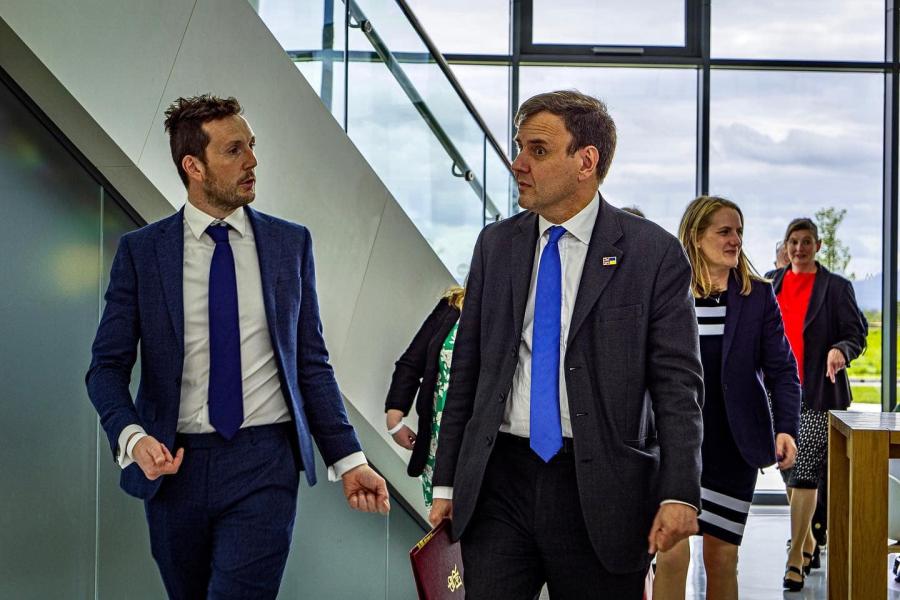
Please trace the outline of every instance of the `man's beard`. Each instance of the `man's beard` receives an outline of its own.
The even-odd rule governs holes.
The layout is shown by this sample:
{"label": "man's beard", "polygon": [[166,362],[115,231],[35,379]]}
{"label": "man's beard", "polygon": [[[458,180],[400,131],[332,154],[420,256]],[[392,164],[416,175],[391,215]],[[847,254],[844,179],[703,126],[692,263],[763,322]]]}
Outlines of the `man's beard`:
{"label": "man's beard", "polygon": [[252,193],[248,196],[243,196],[239,195],[237,186],[229,188],[223,186],[218,178],[209,176],[204,182],[204,192],[210,205],[221,210],[232,211],[243,206],[248,204],[254,200],[256,194]]}

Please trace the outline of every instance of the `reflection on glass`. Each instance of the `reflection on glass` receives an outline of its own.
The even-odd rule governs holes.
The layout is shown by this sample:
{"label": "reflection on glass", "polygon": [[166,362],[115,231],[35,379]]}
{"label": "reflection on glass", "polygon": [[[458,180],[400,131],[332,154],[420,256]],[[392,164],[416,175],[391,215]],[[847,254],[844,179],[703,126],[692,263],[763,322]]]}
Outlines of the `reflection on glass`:
{"label": "reflection on glass", "polygon": [[451,68],[455,76],[487,125],[492,135],[506,151],[509,157],[509,142],[512,117],[509,113],[509,81],[510,67],[506,65],[473,65],[453,64]]}
{"label": "reflection on glass", "polygon": [[89,348],[98,314],[100,202],[100,187],[56,140],[0,82],[0,170],[0,189],[6,210],[0,225],[0,278],[4,283],[0,303],[0,445],[0,469],[4,480],[0,503],[0,598],[85,598],[94,596],[94,579],[97,419],[86,396],[83,377],[90,357]]}
{"label": "reflection on glass", "polygon": [[617,45],[650,46],[685,46],[685,0],[646,0],[639,2],[620,0],[533,0],[533,44]]}
{"label": "reflection on glass", "polygon": [[749,58],[882,61],[884,54],[885,6],[884,0],[793,0],[789,2],[778,0],[717,0],[711,4],[711,55],[718,58]]}
{"label": "reflection on glass", "polygon": [[451,2],[436,2],[432,0],[407,0],[408,4],[430,37],[443,54],[509,54],[509,16],[511,3],[507,0],[455,0]]}
{"label": "reflection on glass", "polygon": [[[774,249],[791,218],[809,217],[819,221],[820,229],[830,207],[832,217],[846,210],[836,232],[837,240],[848,248],[849,260],[845,268],[838,264],[825,265],[853,279],[858,304],[865,312],[870,323],[867,352],[852,363],[849,372],[855,406],[876,408],[880,400],[881,364],[881,228],[872,224],[880,223],[882,208],[882,78],[880,74],[719,71],[712,72],[710,191],[738,202],[745,215],[744,251],[761,273],[773,269]],[[762,479],[757,487],[768,484]],[[768,482],[780,489],[780,484]]]}
{"label": "reflection on glass", "polygon": [[[468,182],[452,173],[453,162],[384,65],[379,63],[352,63],[351,69],[348,130],[355,144],[454,276],[461,280],[467,272],[475,239],[482,226],[482,206],[480,197],[475,194]],[[483,161],[483,138],[466,135],[464,127],[469,116],[466,112],[447,125],[448,129],[461,134],[457,146],[472,168],[477,170],[480,180]],[[412,71],[411,76],[421,84],[428,84],[426,73]],[[436,68],[432,65],[411,65],[421,69]]]}
{"label": "reflection on glass", "polygon": [[[332,2],[299,2],[295,0],[259,0],[255,3],[259,15],[285,50],[306,50],[321,49],[323,45],[323,24],[325,20],[325,7]],[[343,4],[338,0],[333,3],[334,9],[340,15],[343,10]]]}
{"label": "reflection on glass", "polygon": [[617,147],[610,171],[601,189],[605,199],[615,206],[639,206],[647,217],[675,233],[683,209],[693,196],[695,188],[696,88],[696,72],[688,69],[639,69],[583,67],[523,67],[521,71],[520,100],[524,100],[535,94],[552,90],[574,88],[604,100],[617,127],[618,136]]}

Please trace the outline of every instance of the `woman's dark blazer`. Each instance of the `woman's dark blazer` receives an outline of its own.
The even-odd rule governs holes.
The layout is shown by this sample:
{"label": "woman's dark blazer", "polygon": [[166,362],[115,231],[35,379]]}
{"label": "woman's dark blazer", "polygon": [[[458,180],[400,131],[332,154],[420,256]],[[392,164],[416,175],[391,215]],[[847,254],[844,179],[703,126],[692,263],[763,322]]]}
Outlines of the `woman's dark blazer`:
{"label": "woman's dark blazer", "polygon": [[[803,400],[810,408],[820,411],[843,410],[849,407],[852,398],[846,368],[838,371],[834,385],[826,377],[827,355],[831,348],[838,348],[844,355],[847,366],[865,350],[868,325],[857,304],[852,283],[846,279],[829,271],[819,263],[803,327],[804,354]],[[780,269],[774,274],[773,285],[776,294],[780,292],[786,269]]]}
{"label": "woman's dark blazer", "polygon": [[[754,467],[761,468],[776,462],[774,433],[786,433],[797,439],[800,409],[800,387],[795,359],[785,336],[781,313],[770,283],[753,280],[749,296],[740,295],[741,285],[733,270],[726,294],[727,306],[722,353],[722,390],[729,424],[737,446],[746,462]],[[772,409],[770,414],[767,387],[772,395]]]}
{"label": "woman's dark blazer", "polygon": [[434,394],[439,370],[439,356],[443,343],[453,326],[459,320],[460,310],[451,305],[446,299],[441,299],[415,335],[409,346],[397,361],[385,404],[385,411],[392,409],[402,410],[405,415],[409,413],[415,399],[418,418],[418,429],[416,441],[408,467],[408,475],[418,477],[423,471],[427,460],[430,443]]}

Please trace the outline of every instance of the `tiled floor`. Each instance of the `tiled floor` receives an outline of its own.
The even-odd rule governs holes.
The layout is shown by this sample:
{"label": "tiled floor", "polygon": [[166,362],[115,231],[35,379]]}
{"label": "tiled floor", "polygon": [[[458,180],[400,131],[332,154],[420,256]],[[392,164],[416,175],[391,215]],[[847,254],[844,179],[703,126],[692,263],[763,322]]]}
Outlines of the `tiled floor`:
{"label": "tiled floor", "polygon": [[[823,568],[813,571],[807,578],[803,592],[785,592],[781,584],[786,558],[785,543],[790,534],[789,507],[760,507],[754,506],[751,510],[739,559],[739,591],[741,600],[770,600],[774,599],[797,600],[826,599],[826,554],[822,556]],[[705,600],[705,580],[702,564],[702,542],[695,537],[696,543],[692,543],[692,563],[688,578],[687,600]],[[889,587],[884,597],[890,600],[900,600],[900,584],[894,583],[893,578],[888,577]],[[886,570],[891,562],[886,561]]]}
{"label": "tiled floor", "polygon": [[[786,561],[785,542],[790,536],[789,508],[785,506],[770,507],[754,505],[749,517],[739,557],[739,572],[738,577],[740,597],[744,600],[770,600],[783,597],[791,600],[826,599],[825,568],[814,570],[807,578],[803,592],[783,592],[782,581]],[[705,599],[705,575],[702,565],[702,541],[695,537],[692,541],[692,561],[688,579],[687,599]]]}
{"label": "tiled floor", "polygon": [[[754,506],[751,510],[739,559],[739,591],[741,600],[823,600],[827,597],[826,578],[826,553],[822,555],[823,568],[813,571],[807,578],[803,592],[787,592],[783,590],[782,583],[786,557],[785,543],[790,534],[789,508],[785,506]],[[705,600],[705,576],[702,564],[702,541],[698,538],[692,538],[692,560],[687,583],[686,600]],[[900,600],[900,584],[894,583],[890,576],[885,596],[889,600]],[[549,596],[545,590],[540,596],[541,600],[548,600]],[[886,569],[891,563],[888,559]]]}

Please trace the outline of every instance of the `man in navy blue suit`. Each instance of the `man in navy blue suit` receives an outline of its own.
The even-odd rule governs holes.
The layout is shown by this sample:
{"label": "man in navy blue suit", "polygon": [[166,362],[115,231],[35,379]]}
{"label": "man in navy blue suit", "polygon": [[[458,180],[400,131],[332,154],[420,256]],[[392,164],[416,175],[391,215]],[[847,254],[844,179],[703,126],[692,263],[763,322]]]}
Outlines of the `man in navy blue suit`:
{"label": "man in navy blue suit", "polygon": [[[176,100],[165,113],[172,154],[189,199],[177,214],[123,236],[113,263],[103,316],[92,348],[93,357],[86,379],[88,392],[108,436],[115,461],[122,467],[121,485],[126,492],[144,500],[153,553],[170,598],[276,598],[288,553],[295,519],[300,469],[311,486],[316,482],[313,444],[315,440],[333,481],[342,480],[349,506],[360,511],[386,513],[390,507],[385,482],[368,466],[346,412],[328,358],[318,309],[311,238],[307,228],[260,213],[247,206],[255,199],[255,137],[237,100],[207,95]],[[133,401],[128,386],[139,345],[141,353],[141,382]]]}

